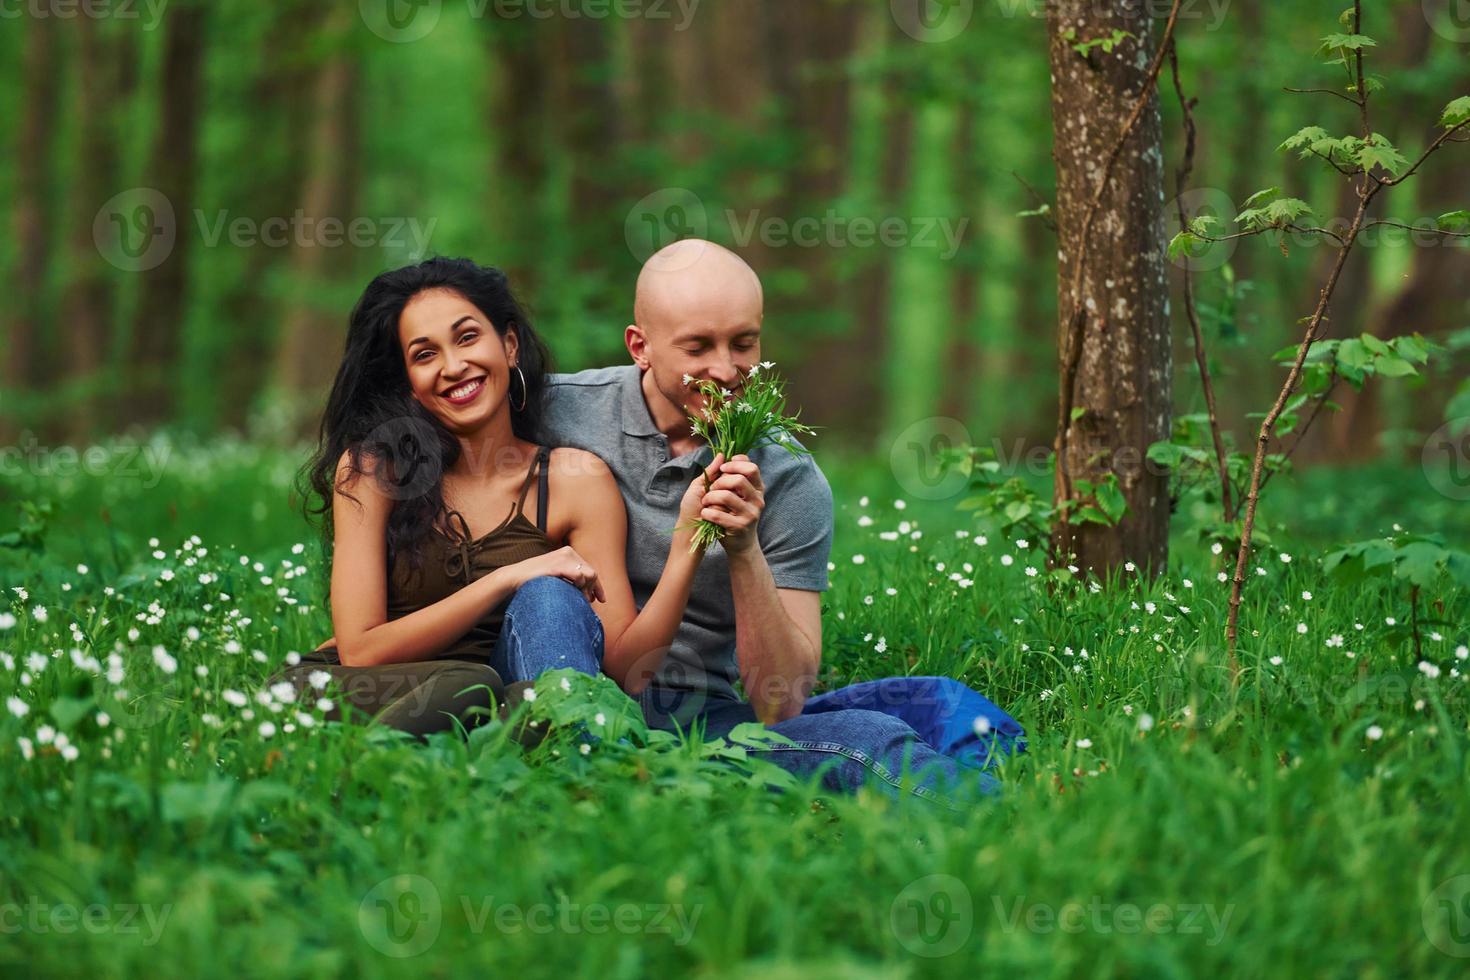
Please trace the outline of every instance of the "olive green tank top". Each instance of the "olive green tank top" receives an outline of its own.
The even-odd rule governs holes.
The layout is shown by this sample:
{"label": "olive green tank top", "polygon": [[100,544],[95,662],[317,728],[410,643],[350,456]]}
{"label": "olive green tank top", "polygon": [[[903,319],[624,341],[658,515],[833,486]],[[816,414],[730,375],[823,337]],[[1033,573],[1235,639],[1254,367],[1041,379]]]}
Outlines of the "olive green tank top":
{"label": "olive green tank top", "polygon": [[[541,446],[538,451],[513,506],[500,525],[478,538],[471,539],[466,521],[458,511],[450,510],[446,516],[449,533],[435,527],[426,540],[420,567],[415,570],[403,555],[395,556],[388,584],[388,616],[391,621],[437,602],[496,569],[543,555],[554,549],[546,533],[549,447]],[[433,659],[475,660],[488,663],[503,625],[508,596],[461,637]],[[538,482],[537,523],[533,524],[524,514],[523,505],[533,480]]]}

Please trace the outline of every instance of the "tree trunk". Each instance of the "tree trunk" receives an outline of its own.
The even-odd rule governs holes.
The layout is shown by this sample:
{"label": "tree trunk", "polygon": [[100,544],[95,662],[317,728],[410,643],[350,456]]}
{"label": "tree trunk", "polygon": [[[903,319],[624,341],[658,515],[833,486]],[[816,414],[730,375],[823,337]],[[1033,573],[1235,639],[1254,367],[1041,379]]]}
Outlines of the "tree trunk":
{"label": "tree trunk", "polygon": [[72,198],[79,203],[71,220],[68,269],[69,278],[60,326],[66,353],[61,365],[68,391],[66,430],[68,439],[79,440],[97,428],[98,395],[116,395],[99,390],[99,372],[106,362],[113,318],[113,278],[95,243],[93,224],[96,210],[108,195],[106,180],[117,171],[116,132],[111,123],[121,74],[122,38],[106,36],[95,18],[81,17],[75,23],[77,78],[72,114],[79,132],[81,161],[70,187]]}
{"label": "tree trunk", "polygon": [[175,405],[176,370],[179,363],[191,238],[189,223],[194,203],[203,51],[206,10],[201,4],[172,7],[161,28],[166,32],[159,86],[162,109],[143,184],[156,190],[171,204],[176,223],[173,250],[158,266],[136,273],[143,278],[134,321],[129,371],[133,389],[126,393],[122,417],[141,424],[156,424],[170,417]]}
{"label": "tree trunk", "polygon": [[[4,387],[17,392],[43,386],[39,338],[43,313],[44,282],[51,243],[50,223],[45,212],[46,187],[58,93],[57,46],[54,19],[36,18],[27,21],[24,66],[25,85],[15,161],[15,191],[11,222],[17,253],[13,300],[3,305],[10,313],[5,332],[7,355],[4,360]],[[0,432],[8,441],[15,433]]]}
{"label": "tree trunk", "polygon": [[[1056,556],[1100,574],[1129,561],[1158,575],[1167,561],[1169,505],[1167,475],[1145,462],[1148,446],[1170,435],[1172,371],[1165,258],[1161,124],[1157,93],[1152,91],[1107,180],[1087,245],[1080,241],[1104,166],[1143,91],[1156,46],[1151,15],[1143,5],[1114,1],[1048,9],[1059,236],[1059,311],[1064,387],[1075,310],[1085,313],[1073,392],[1062,391],[1063,405],[1072,404],[1066,435],[1066,458],[1059,461],[1057,505],[1063,504],[1061,464],[1065,463],[1075,498],[1078,479],[1098,483],[1115,473],[1128,509],[1117,526],[1089,522],[1059,527]],[[1085,57],[1073,45],[1111,35],[1115,29],[1131,33],[1110,55],[1095,45]]]}
{"label": "tree trunk", "polygon": [[[317,228],[324,219],[334,218],[346,225],[355,211],[357,136],[356,115],[356,66],[346,45],[346,27],[339,12],[332,13],[325,28],[326,50],[311,90],[312,119],[307,152],[301,207],[309,228]],[[340,310],[321,307],[317,300],[324,284],[345,275],[352,267],[352,248],[344,241],[331,248],[310,240],[292,244],[289,260],[292,291],[277,352],[277,378],[287,399],[300,399],[301,407],[315,406],[317,394],[329,385],[337,365],[334,353],[341,347],[344,325]]]}

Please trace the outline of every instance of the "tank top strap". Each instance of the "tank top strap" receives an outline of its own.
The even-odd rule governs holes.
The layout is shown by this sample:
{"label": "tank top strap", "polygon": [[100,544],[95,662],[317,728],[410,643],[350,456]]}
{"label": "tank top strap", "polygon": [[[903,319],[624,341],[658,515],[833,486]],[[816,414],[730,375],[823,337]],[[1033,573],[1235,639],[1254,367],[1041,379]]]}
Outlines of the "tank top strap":
{"label": "tank top strap", "polygon": [[546,463],[550,447],[540,446],[521,488],[515,507],[515,512],[523,513],[525,500],[532,483],[539,473],[542,478],[543,489],[538,492],[538,504],[542,504],[542,509],[538,514],[538,526],[544,512],[544,490]]}
{"label": "tank top strap", "polygon": [[549,485],[549,461],[550,447],[543,447],[538,457],[540,464],[540,471],[538,487],[538,507],[537,526],[545,534],[547,527],[547,509]]}

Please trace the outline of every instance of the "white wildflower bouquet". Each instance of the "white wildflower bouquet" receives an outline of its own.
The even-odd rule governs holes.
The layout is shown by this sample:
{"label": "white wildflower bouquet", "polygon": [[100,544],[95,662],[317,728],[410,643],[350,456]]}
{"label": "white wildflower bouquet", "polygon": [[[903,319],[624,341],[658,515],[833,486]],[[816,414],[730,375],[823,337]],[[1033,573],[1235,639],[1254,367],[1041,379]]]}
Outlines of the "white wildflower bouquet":
{"label": "white wildflower bouquet", "polygon": [[[713,382],[697,380],[686,374],[683,379],[686,386],[692,386],[704,396],[706,405],[699,413],[690,415],[691,431],[706,440],[715,454],[722,454],[727,461],[740,454],[748,454],[760,446],[772,444],[782,446],[794,455],[811,454],[794,440],[795,434],[813,434],[815,430],[799,422],[796,414],[787,415],[784,380],[772,372],[773,362],[763,361],[746,372],[739,396]],[[701,519],[694,523],[695,533],[690,553],[695,553],[723,537],[726,529],[710,521]]]}

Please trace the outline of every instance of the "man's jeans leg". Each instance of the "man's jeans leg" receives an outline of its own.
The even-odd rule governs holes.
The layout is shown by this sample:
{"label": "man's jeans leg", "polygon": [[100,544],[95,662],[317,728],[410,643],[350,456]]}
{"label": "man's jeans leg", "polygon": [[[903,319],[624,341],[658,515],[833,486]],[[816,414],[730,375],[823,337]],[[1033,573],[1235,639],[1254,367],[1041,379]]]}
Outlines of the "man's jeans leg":
{"label": "man's jeans leg", "polygon": [[[964,766],[932,749],[906,722],[883,712],[844,708],[801,715],[768,727],[792,740],[793,745],[776,745],[750,752],[805,780],[820,772],[825,788],[846,793],[867,784],[896,798],[905,792],[903,774],[908,773],[907,794],[956,810],[978,797],[999,792],[1000,784],[993,776]],[[696,718],[703,725],[706,738],[723,737],[739,724],[757,721],[752,705],[728,698],[708,698],[696,692],[679,692],[650,685],[639,698],[649,725],[671,731],[676,727],[687,731]]]}
{"label": "man's jeans leg", "polygon": [[519,587],[508,604],[501,633],[491,657],[491,663],[507,684],[533,680],[548,670],[567,668],[594,675],[599,674],[604,650],[604,633],[602,625],[585,596],[573,585],[562,578],[544,576],[531,579]]}
{"label": "man's jeans leg", "polygon": [[1024,728],[1011,716],[982,695],[955,679],[944,677],[892,677],[855,684],[808,698],[802,715],[859,709],[884,713],[905,722],[932,750],[972,768],[987,768],[1008,755],[1025,750]]}

